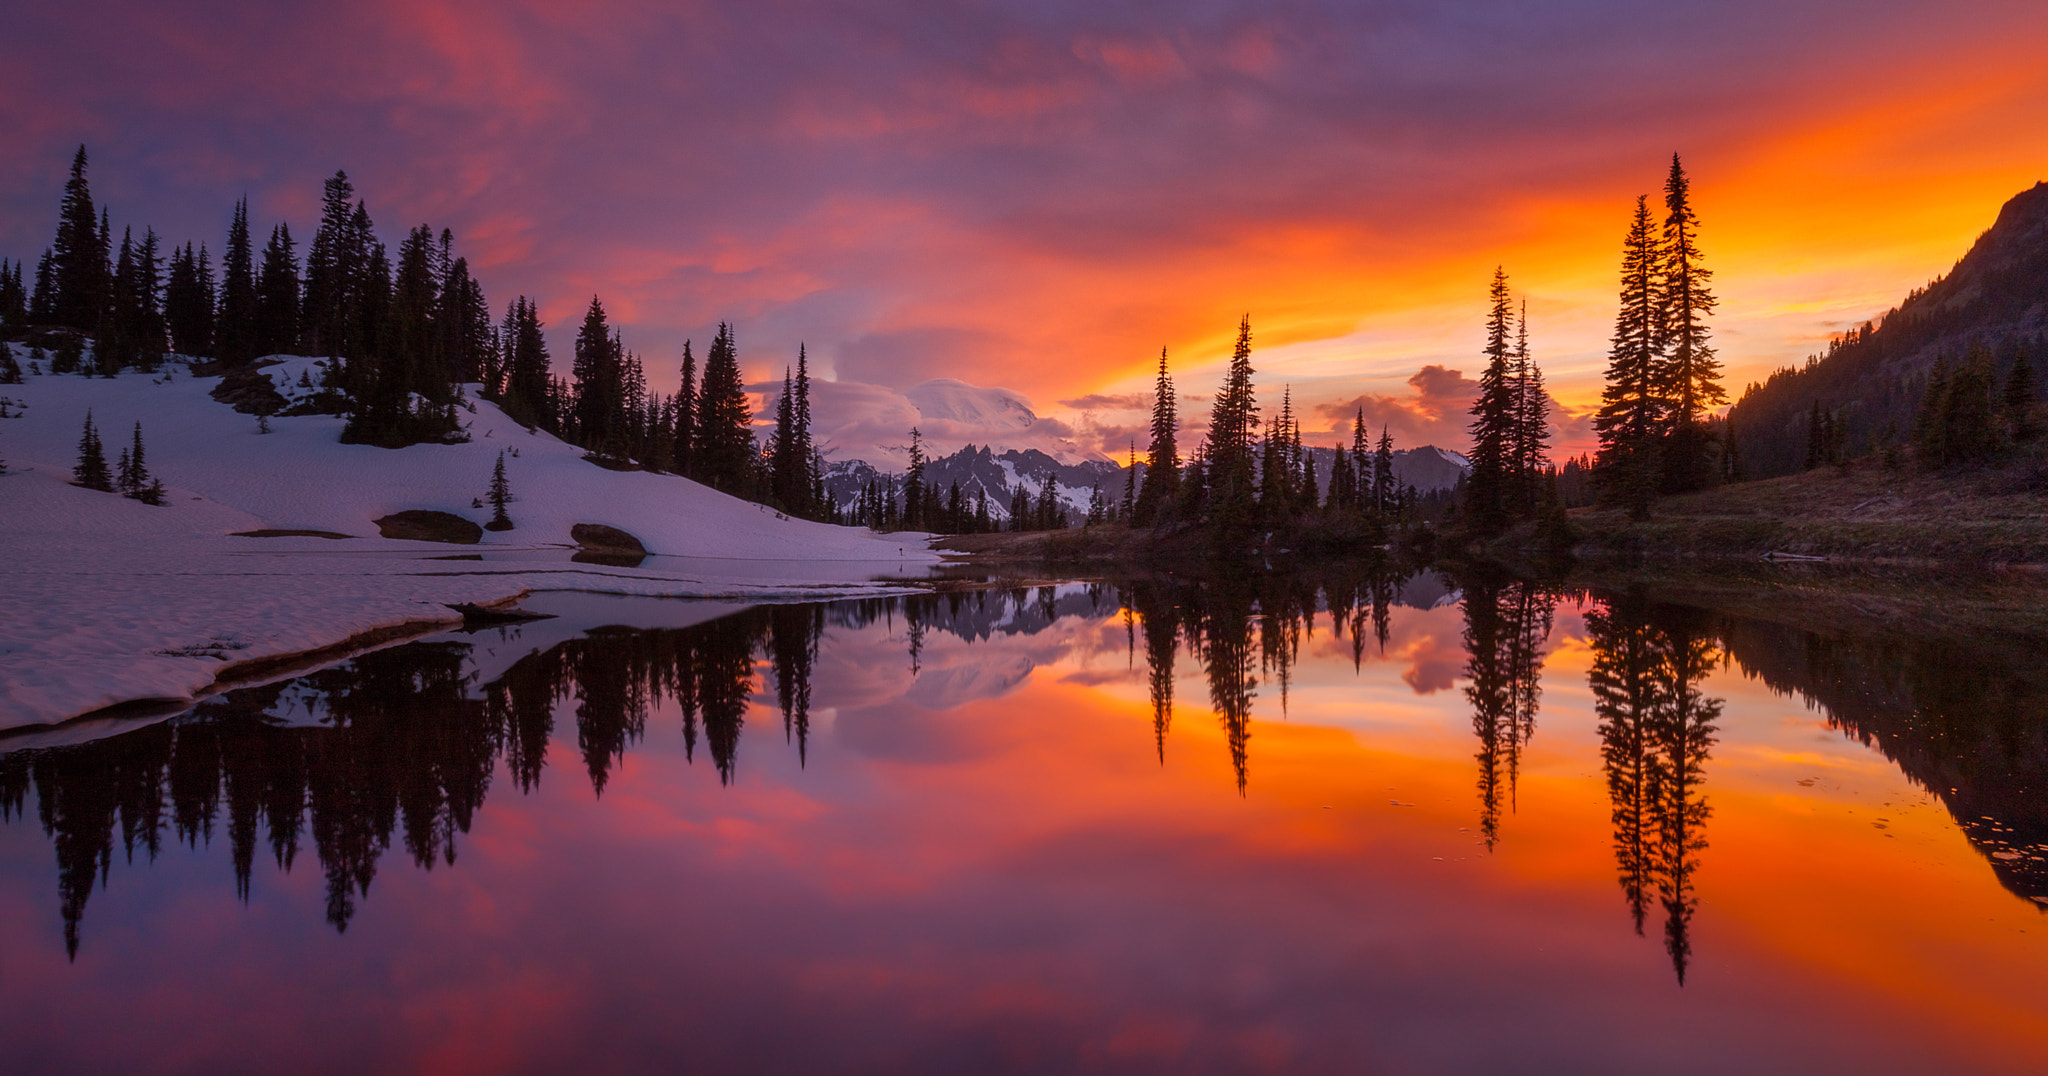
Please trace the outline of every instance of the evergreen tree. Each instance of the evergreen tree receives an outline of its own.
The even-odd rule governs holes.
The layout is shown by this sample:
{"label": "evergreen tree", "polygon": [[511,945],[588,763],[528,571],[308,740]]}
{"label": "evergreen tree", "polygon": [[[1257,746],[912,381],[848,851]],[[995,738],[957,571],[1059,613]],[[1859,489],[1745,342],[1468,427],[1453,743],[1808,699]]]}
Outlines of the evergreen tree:
{"label": "evergreen tree", "polygon": [[111,377],[119,369],[134,362],[139,349],[135,331],[140,317],[132,233],[125,230],[112,278],[108,307],[101,320],[99,332],[95,340],[94,363],[99,373]]}
{"label": "evergreen tree", "polygon": [[1484,351],[1488,363],[1481,376],[1479,394],[1470,411],[1475,418],[1470,428],[1473,440],[1466,486],[1466,505],[1470,530],[1483,536],[1498,533],[1509,521],[1513,485],[1518,472],[1513,454],[1520,399],[1511,369],[1510,321],[1512,311],[1504,269],[1497,268],[1490,290],[1490,311],[1486,325],[1487,342]]}
{"label": "evergreen tree", "polygon": [[1350,457],[1340,443],[1333,447],[1333,456],[1325,507],[1332,515],[1355,508],[1356,483]]}
{"label": "evergreen tree", "polygon": [[729,493],[743,495],[754,487],[756,454],[750,411],[740,373],[733,329],[723,322],[707,355],[699,394],[694,462],[702,482]]}
{"label": "evergreen tree", "polygon": [[575,383],[572,440],[601,457],[613,456],[620,449],[614,420],[623,402],[623,356],[615,346],[612,332],[599,298],[594,295],[575,341],[572,374]]}
{"label": "evergreen tree", "polygon": [[258,277],[254,319],[255,351],[261,355],[289,353],[297,348],[299,340],[300,290],[299,271],[293,242],[287,225],[280,223],[274,227],[265,248]]}
{"label": "evergreen tree", "polygon": [[93,423],[91,411],[88,410],[78,448],[78,461],[74,468],[74,484],[90,489],[106,492],[113,491],[112,476],[108,468],[100,438]]}
{"label": "evergreen tree", "polygon": [[1118,511],[1119,518],[1127,523],[1131,523],[1137,498],[1137,463],[1135,453],[1135,438],[1130,444],[1125,472],[1125,487]]}
{"label": "evergreen tree", "polygon": [[1518,318],[1515,366],[1518,400],[1515,430],[1515,452],[1518,476],[1518,510],[1526,517],[1533,517],[1544,498],[1547,486],[1549,427],[1549,403],[1540,368],[1531,358],[1528,345],[1526,299]]}
{"label": "evergreen tree", "polygon": [[696,364],[690,341],[685,340],[680,373],[680,383],[674,407],[674,430],[675,444],[673,455],[676,473],[689,477],[697,477],[694,454],[697,435],[698,398]]}
{"label": "evergreen tree", "polygon": [[493,510],[492,519],[486,524],[486,528],[495,531],[513,530],[514,525],[507,512],[507,506],[513,499],[506,473],[505,452],[501,449],[495,462],[493,475],[488,488],[488,501]]}
{"label": "evergreen tree", "polygon": [[795,438],[794,373],[786,366],[784,383],[776,404],[775,423],[770,442],[770,492],[777,506],[789,511],[794,505],[792,486],[798,479],[797,468],[793,459]]}
{"label": "evergreen tree", "polygon": [[132,447],[124,448],[116,472],[115,488],[125,496],[139,500],[145,499],[150,493],[151,479],[145,463],[145,451],[140,422],[134,424]]}
{"label": "evergreen tree", "polygon": [[2032,440],[2038,432],[2033,415],[2036,398],[2034,370],[2026,354],[2018,355],[2009,370],[2001,401],[2007,426],[2014,441],[2024,443]]}
{"label": "evergreen tree", "polygon": [[1662,356],[1662,313],[1665,306],[1657,246],[1646,196],[1640,196],[1623,247],[1620,300],[1600,408],[1593,422],[1601,443],[1596,461],[1608,497],[1639,517],[1646,517],[1658,483],[1658,449],[1673,405],[1667,397]]}
{"label": "evergreen tree", "polygon": [[924,477],[927,462],[919,428],[913,427],[910,432],[909,461],[904,490],[903,525],[907,528],[917,528],[925,525],[925,503],[927,494]]}
{"label": "evergreen tree", "polygon": [[485,382],[487,370],[493,375],[487,380],[495,381],[499,357],[496,353],[488,304],[480,284],[472,276],[466,258],[449,258],[453,232],[443,229],[440,260],[446,263],[434,309],[434,322],[438,332],[441,363],[447,380],[459,383]]}
{"label": "evergreen tree", "polygon": [[1690,184],[1676,153],[1665,187],[1666,216],[1658,254],[1659,314],[1662,392],[1672,402],[1662,469],[1664,487],[1671,490],[1695,489],[1711,480],[1710,441],[1704,421],[1711,406],[1726,402],[1726,393],[1720,384],[1720,364],[1708,342],[1710,334],[1705,320],[1718,303],[1708,286],[1713,273],[1704,267],[1697,242],[1698,222],[1690,203]]}
{"label": "evergreen tree", "polygon": [[1047,471],[1042,479],[1036,507],[1037,529],[1049,530],[1066,528],[1065,511],[1059,500],[1053,472]]}
{"label": "evergreen tree", "polygon": [[172,347],[179,354],[195,357],[208,357],[213,353],[214,322],[214,295],[209,271],[192,244],[188,243],[172,255],[165,292],[164,313]]}
{"label": "evergreen tree", "polygon": [[1145,526],[1158,521],[1162,508],[1173,503],[1180,479],[1180,462],[1177,450],[1177,396],[1168,369],[1166,348],[1162,348],[1155,386],[1155,397],[1151,421],[1151,441],[1148,451],[1144,481],[1130,511],[1134,525]]}
{"label": "evergreen tree", "polygon": [[822,483],[823,475],[811,431],[812,417],[806,347],[800,342],[795,384],[794,422],[792,492],[795,497],[792,508],[805,518],[817,519],[825,498],[816,491]]}
{"label": "evergreen tree", "polygon": [[222,262],[222,277],[216,326],[216,352],[221,364],[231,368],[245,365],[257,357],[257,293],[251,236],[249,229],[246,195],[235,204]]}
{"label": "evergreen tree", "polygon": [[1393,467],[1394,444],[1389,427],[1383,424],[1383,430],[1374,458],[1374,488],[1375,512],[1383,515],[1395,511],[1399,498]]}
{"label": "evergreen tree", "polygon": [[4,341],[0,341],[0,384],[23,384],[23,371],[8,345]]}
{"label": "evergreen tree", "polygon": [[786,369],[783,390],[777,404],[775,430],[770,448],[770,492],[783,511],[805,518],[814,518],[813,491],[817,478],[809,430],[809,385],[806,349],[800,344],[799,358],[794,373]]}
{"label": "evergreen tree", "polygon": [[[88,158],[83,144],[76,153],[62,199],[55,239],[49,254],[47,313],[43,320],[90,334],[97,332],[108,301],[111,281],[108,258],[110,231],[96,221],[95,208],[86,176]],[[43,282],[39,269],[39,292]]]}
{"label": "evergreen tree", "polygon": [[26,333],[29,323],[29,297],[23,283],[21,263],[0,259],[0,338]]}
{"label": "evergreen tree", "polygon": [[555,410],[556,395],[553,390],[550,362],[536,304],[529,297],[521,296],[509,305],[501,333],[506,371],[501,405],[507,414],[523,425],[556,433],[560,432],[559,417]]}
{"label": "evergreen tree", "polygon": [[1252,382],[1253,369],[1249,361],[1251,333],[1248,314],[1243,317],[1226,378],[1213,403],[1204,469],[1207,488],[1206,504],[1216,547],[1224,551],[1241,550],[1246,544],[1257,512],[1254,451],[1258,412]]}
{"label": "evergreen tree", "polygon": [[348,330],[352,317],[350,294],[354,278],[360,273],[367,252],[359,249],[353,227],[353,189],[344,171],[339,171],[325,182],[321,220],[307,254],[300,323],[302,352],[310,355],[341,356],[349,343]]}

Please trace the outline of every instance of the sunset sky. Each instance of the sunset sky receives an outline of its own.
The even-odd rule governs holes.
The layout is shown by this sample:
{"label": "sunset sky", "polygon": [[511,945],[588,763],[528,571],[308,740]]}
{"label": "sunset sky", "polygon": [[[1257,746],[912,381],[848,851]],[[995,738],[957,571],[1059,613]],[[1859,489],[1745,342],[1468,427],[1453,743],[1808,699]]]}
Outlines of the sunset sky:
{"label": "sunset sky", "polygon": [[[1165,346],[1198,425],[1240,314],[1251,314],[1262,404],[1289,384],[1314,442],[1360,405],[1404,444],[1462,445],[1489,274],[1500,263],[1528,304],[1533,351],[1563,404],[1579,412],[1598,396],[1622,235],[1636,194],[1656,193],[1674,150],[1686,160],[1722,307],[1713,324],[1733,394],[1948,269],[2008,198],[2048,175],[2048,7],[2037,0],[1621,3],[916,4],[465,3],[76,3],[11,6],[0,44],[0,255],[33,261],[50,241],[65,167],[81,141],[114,222],[220,248],[233,199],[246,191],[259,234],[281,219],[309,240],[323,178],[345,167],[388,243],[416,222],[452,228],[498,309],[520,292],[539,297],[561,367],[581,308],[600,293],[658,386],[672,389],[681,343],[732,319],[749,377],[778,379],[804,340],[822,377],[821,416],[843,453],[886,442],[910,410],[900,392],[936,376],[1015,391],[1045,420],[1010,442],[1117,454],[1138,430],[1152,366]],[[1559,447],[1587,446],[1583,417],[1565,416]],[[969,422],[942,433],[981,441]]]}

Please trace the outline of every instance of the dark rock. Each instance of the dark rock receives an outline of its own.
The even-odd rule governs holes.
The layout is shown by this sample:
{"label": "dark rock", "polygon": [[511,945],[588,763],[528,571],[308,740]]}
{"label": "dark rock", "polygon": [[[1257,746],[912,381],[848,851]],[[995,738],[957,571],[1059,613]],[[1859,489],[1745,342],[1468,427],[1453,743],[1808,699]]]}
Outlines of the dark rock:
{"label": "dark rock", "polygon": [[263,415],[277,414],[287,406],[288,400],[277,391],[271,378],[260,371],[263,366],[277,364],[273,362],[235,368],[224,373],[219,384],[210,393],[213,399],[230,405],[234,410],[248,414]]}
{"label": "dark rock", "polygon": [[638,567],[646,558],[646,554],[639,554],[618,552],[579,551],[572,555],[572,561],[576,563],[595,564],[613,567],[631,568]]}
{"label": "dark rock", "polygon": [[315,537],[327,539],[347,539],[354,536],[341,533],[321,530],[297,529],[261,529],[245,532],[235,532],[230,536],[262,538],[297,537]]}
{"label": "dark rock", "polygon": [[477,544],[482,539],[482,529],[478,524],[450,513],[428,510],[407,510],[374,520],[382,537],[392,539],[439,542],[457,544]]}
{"label": "dark rock", "polygon": [[620,554],[646,556],[648,551],[640,540],[623,530],[600,524],[579,523],[571,527],[571,537],[582,549],[593,553]]}

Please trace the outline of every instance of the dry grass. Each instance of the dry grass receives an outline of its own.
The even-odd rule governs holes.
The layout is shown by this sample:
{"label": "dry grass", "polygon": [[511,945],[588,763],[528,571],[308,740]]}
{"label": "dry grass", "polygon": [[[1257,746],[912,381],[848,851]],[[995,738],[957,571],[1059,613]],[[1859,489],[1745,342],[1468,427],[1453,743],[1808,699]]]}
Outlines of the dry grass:
{"label": "dry grass", "polygon": [[1834,561],[1962,566],[2048,566],[2048,497],[2041,489],[2040,463],[2030,459],[2001,469],[1959,474],[1909,474],[1867,461],[1661,500],[1648,521],[1634,522],[1612,509],[1581,509],[1570,517],[1579,537],[1573,552],[1586,556],[1609,554],[1755,559],[1770,551],[1824,557]]}

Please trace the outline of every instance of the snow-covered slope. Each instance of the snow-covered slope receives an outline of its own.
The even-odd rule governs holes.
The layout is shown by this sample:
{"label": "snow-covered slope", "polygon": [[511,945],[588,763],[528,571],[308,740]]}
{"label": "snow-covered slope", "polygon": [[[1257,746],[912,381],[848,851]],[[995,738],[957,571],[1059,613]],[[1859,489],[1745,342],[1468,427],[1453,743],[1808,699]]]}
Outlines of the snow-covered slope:
{"label": "snow-covered slope", "polygon": [[[208,686],[228,664],[331,646],[358,634],[408,623],[455,619],[444,603],[496,601],[541,588],[675,596],[743,596],[872,588],[871,578],[918,570],[937,559],[915,540],[793,520],[673,476],[603,470],[582,460],[580,451],[544,434],[530,434],[485,401],[464,412],[471,442],[390,450],[338,443],[341,420],[329,416],[273,417],[270,431],[208,396],[215,380],[173,377],[30,376],[24,385],[0,385],[8,416],[0,422],[0,728],[52,721],[110,704],[142,698],[184,698]],[[506,449],[516,528],[469,547],[382,539],[372,520],[404,509],[433,509],[487,522],[490,510],[471,507],[484,492],[500,449]],[[141,421],[149,468],[167,488],[167,504],[159,508],[68,484],[88,407],[112,462]],[[635,570],[572,562],[566,549],[575,523],[600,523],[631,532],[660,557]],[[234,537],[250,530],[318,530],[350,535],[352,539]],[[290,359],[270,369],[278,382],[294,383],[313,360]]]}
{"label": "snow-covered slope", "polygon": [[[214,380],[175,376],[168,385],[146,375],[128,374],[109,380],[71,376],[30,377],[26,386],[0,386],[0,393],[26,402],[26,414],[0,422],[0,455],[10,467],[69,477],[87,408],[101,432],[110,462],[141,420],[150,469],[174,490],[172,526],[193,527],[192,518],[226,508],[246,514],[237,529],[316,529],[375,539],[374,519],[407,509],[435,509],[485,523],[490,510],[471,507],[486,491],[499,450],[506,450],[516,530],[485,535],[485,545],[573,544],[569,531],[575,523],[600,523],[628,531],[656,554],[743,559],[838,560],[897,559],[899,544],[862,531],[777,517],[775,512],[673,476],[605,470],[582,460],[582,451],[545,434],[529,433],[488,402],[472,399],[461,417],[471,439],[466,445],[418,445],[396,450],[339,443],[342,419],[329,416],[274,417],[269,434],[259,434],[256,418],[233,411],[208,397]],[[294,358],[265,369],[282,385],[292,385],[316,360]]]}

